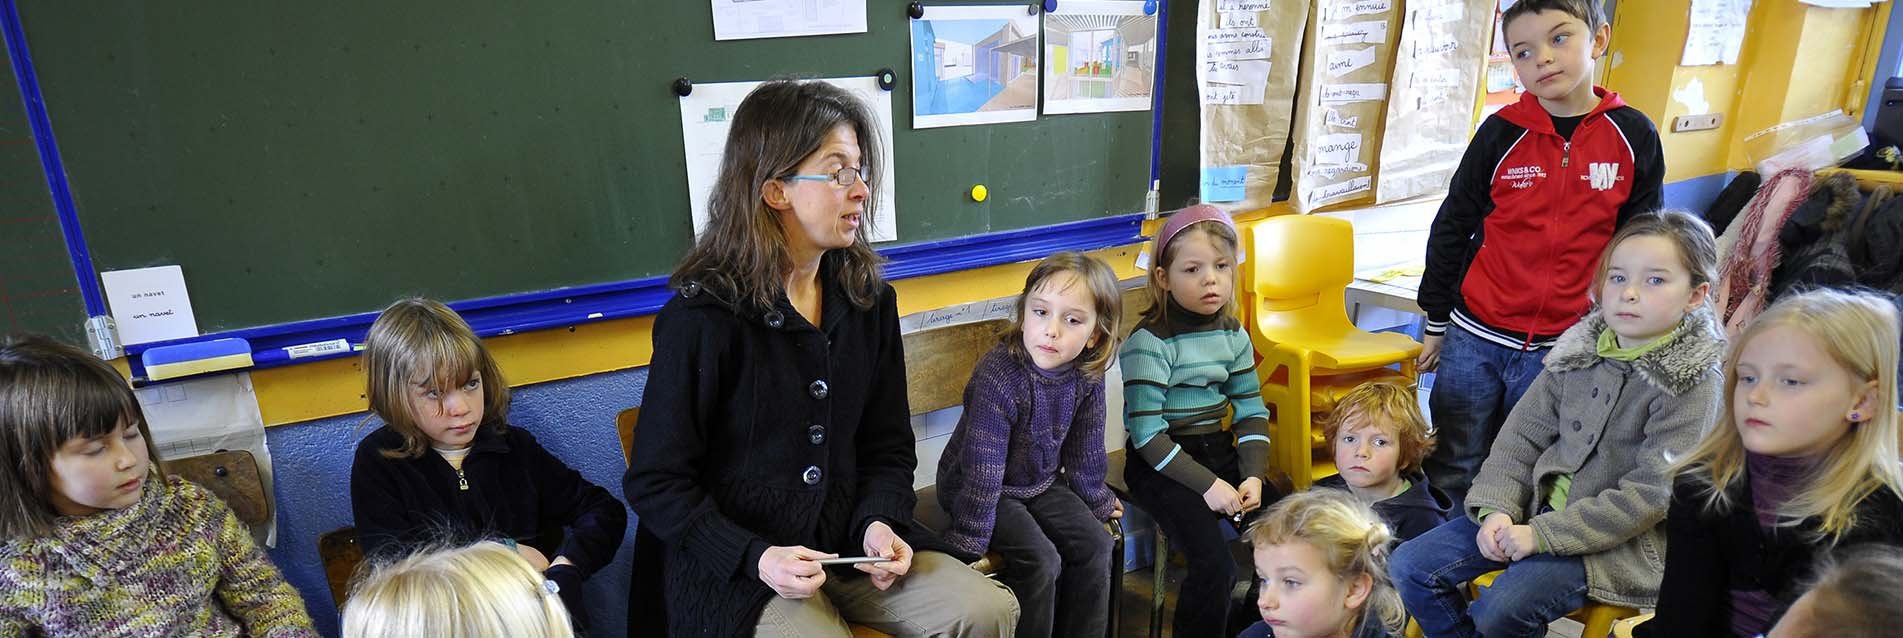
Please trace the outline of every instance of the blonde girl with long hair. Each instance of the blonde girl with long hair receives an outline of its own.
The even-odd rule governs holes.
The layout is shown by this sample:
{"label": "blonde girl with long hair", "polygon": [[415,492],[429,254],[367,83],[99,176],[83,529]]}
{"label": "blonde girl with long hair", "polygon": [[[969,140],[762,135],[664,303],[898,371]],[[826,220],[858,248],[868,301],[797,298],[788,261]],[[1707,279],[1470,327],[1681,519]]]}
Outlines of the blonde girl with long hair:
{"label": "blonde girl with long hair", "polygon": [[1897,370],[1899,358],[1898,312],[1892,301],[1870,294],[1820,289],[1780,299],[1758,317],[1740,337],[1726,364],[1725,401],[1716,424],[1690,454],[1678,462],[1667,524],[1669,544],[1657,616],[1634,629],[1635,637],[1749,635],[1766,632],[1797,598],[1818,553],[1862,543],[1903,544],[1903,467],[1899,467]]}

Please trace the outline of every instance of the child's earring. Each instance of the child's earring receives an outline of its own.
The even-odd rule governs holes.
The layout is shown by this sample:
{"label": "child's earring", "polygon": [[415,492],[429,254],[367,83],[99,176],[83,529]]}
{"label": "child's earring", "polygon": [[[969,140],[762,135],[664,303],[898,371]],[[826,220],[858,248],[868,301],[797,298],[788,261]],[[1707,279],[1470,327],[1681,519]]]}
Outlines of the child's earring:
{"label": "child's earring", "polygon": [[1861,417],[1860,412],[1856,411],[1852,411],[1849,415],[1849,420],[1854,423],[1861,422]]}

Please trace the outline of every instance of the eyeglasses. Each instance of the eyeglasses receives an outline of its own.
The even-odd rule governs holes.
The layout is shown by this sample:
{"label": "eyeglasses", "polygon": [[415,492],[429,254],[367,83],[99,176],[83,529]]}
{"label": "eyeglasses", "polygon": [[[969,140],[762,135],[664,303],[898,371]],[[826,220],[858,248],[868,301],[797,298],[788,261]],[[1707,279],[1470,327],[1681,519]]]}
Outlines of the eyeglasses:
{"label": "eyeglasses", "polygon": [[862,169],[855,167],[844,167],[830,174],[812,175],[792,175],[781,178],[785,180],[800,181],[829,181],[839,188],[849,188],[866,180]]}

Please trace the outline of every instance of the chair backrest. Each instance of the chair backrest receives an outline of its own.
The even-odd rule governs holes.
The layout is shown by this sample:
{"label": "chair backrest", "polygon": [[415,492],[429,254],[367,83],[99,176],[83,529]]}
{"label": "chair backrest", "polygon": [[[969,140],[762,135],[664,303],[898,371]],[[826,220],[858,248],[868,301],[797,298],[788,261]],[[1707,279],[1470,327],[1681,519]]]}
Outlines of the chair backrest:
{"label": "chair backrest", "polygon": [[1353,229],[1346,220],[1313,215],[1283,215],[1255,222],[1245,272],[1250,281],[1252,323],[1272,342],[1292,342],[1299,336],[1338,335],[1355,330],[1345,311],[1345,289],[1353,280]]}
{"label": "chair backrest", "polygon": [[628,462],[631,458],[634,432],[639,418],[640,408],[636,407],[623,410],[617,414],[616,425],[622,450],[624,454],[624,463]]}
{"label": "chair backrest", "polygon": [[349,594],[350,586],[364,560],[364,554],[355,527],[343,527],[323,534],[318,539],[319,551],[333,600],[340,612]]}
{"label": "chair backrest", "polygon": [[222,450],[214,453],[164,461],[166,472],[182,477],[210,491],[222,499],[246,525],[260,525],[271,518],[271,502],[265,493],[257,463],[249,451]]}

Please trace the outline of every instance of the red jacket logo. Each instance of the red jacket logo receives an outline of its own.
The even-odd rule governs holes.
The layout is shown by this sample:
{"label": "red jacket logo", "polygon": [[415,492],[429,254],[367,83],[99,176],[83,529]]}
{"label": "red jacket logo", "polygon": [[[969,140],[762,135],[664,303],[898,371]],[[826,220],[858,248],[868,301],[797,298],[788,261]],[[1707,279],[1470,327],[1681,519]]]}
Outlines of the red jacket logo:
{"label": "red jacket logo", "polygon": [[1591,186],[1595,190],[1602,191],[1611,190],[1618,181],[1624,181],[1624,177],[1619,175],[1619,165],[1615,163],[1605,163],[1595,162],[1589,164],[1587,173],[1579,178],[1583,181],[1589,181]]}
{"label": "red jacket logo", "polygon": [[1534,187],[1536,180],[1544,180],[1547,176],[1542,166],[1535,165],[1508,168],[1502,173],[1500,179],[1507,182],[1513,189],[1524,189]]}

